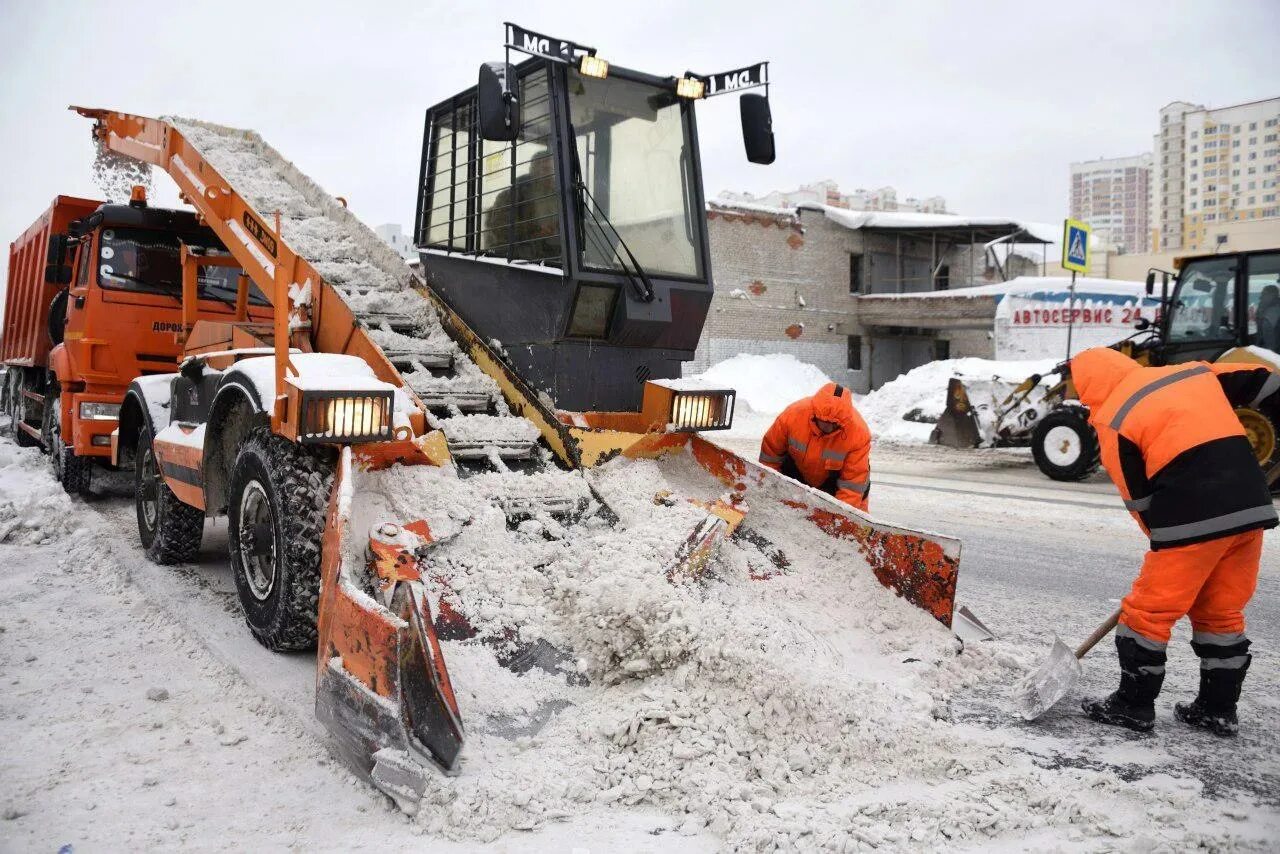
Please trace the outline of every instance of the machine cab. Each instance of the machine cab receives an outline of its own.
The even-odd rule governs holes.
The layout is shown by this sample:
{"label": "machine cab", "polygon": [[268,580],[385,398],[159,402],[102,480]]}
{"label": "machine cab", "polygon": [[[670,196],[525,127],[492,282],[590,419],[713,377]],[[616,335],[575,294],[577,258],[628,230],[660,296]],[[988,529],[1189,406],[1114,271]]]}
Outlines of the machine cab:
{"label": "machine cab", "polygon": [[[482,337],[499,342],[512,366],[565,410],[635,410],[645,380],[680,376],[680,363],[693,357],[709,307],[713,290],[694,105],[720,77],[662,77],[609,65],[591,49],[508,26],[508,48],[532,54],[519,66],[497,62],[482,67],[479,85],[427,110],[415,236],[425,271],[435,289]],[[750,121],[756,143],[768,143],[768,152],[754,154],[759,163],[773,160],[767,101],[754,94]],[[742,85],[763,85],[766,71],[764,64],[748,69]]]}
{"label": "machine cab", "polygon": [[1166,363],[1178,363],[1198,359],[1213,360],[1232,347],[1252,345],[1280,352],[1280,250],[1267,250],[1184,258],[1177,261],[1178,273],[1172,295],[1167,299],[1162,334]]}

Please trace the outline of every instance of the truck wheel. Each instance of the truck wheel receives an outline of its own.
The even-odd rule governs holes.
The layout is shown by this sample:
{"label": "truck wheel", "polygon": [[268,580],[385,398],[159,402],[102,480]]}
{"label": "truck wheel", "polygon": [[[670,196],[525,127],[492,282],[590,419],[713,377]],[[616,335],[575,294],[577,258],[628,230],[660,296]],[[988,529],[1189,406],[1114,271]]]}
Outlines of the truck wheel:
{"label": "truck wheel", "polygon": [[89,458],[76,455],[73,448],[66,446],[62,439],[60,395],[51,395],[46,397],[42,423],[42,433],[49,456],[54,478],[61,483],[65,491],[70,495],[87,496],[91,494],[90,487],[94,462]]}
{"label": "truck wheel", "polygon": [[320,583],[321,543],[334,472],[331,457],[278,436],[262,425],[249,432],[236,457],[231,478],[228,510],[230,559],[237,589],[251,632],[260,643],[274,651],[314,649],[317,637],[316,620]]}
{"label": "truck wheel", "polygon": [[135,458],[135,503],[140,539],[148,558],[155,563],[166,565],[189,562],[195,558],[201,545],[204,525],[204,512],[183,502],[177,498],[162,477],[153,450],[153,439],[150,428],[144,425],[140,430]]}
{"label": "truck wheel", "polygon": [[27,399],[23,393],[25,386],[21,371],[16,369],[10,374],[11,383],[9,398],[11,423],[11,427],[16,444],[20,447],[32,447],[40,445],[37,440],[21,428],[20,424],[24,421],[27,407]]}
{"label": "truck wheel", "polygon": [[1051,411],[1036,425],[1031,438],[1032,453],[1037,465],[1043,473],[1052,479],[1060,481],[1080,481],[1092,474],[1099,467],[1100,453],[1097,434],[1082,414],[1069,407],[1063,407]]}

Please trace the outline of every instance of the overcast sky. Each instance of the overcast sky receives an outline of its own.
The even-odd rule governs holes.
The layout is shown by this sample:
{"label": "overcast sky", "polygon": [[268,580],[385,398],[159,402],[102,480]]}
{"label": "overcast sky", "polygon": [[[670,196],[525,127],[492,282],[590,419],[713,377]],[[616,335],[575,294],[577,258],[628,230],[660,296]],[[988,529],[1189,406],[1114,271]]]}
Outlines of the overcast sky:
{"label": "overcast sky", "polygon": [[[732,95],[698,106],[707,196],[726,189],[764,193],[825,177],[847,189],[893,185],[901,197],[942,195],[952,211],[1054,222],[1066,215],[1069,162],[1149,150],[1161,106],[1174,100],[1223,105],[1280,95],[1280,1],[1184,2],[830,2],[711,0],[573,3],[416,2],[186,3],[0,1],[0,233],[10,242],[60,193],[94,196],[89,122],[64,109],[71,102],[151,115],[178,114],[255,130],[370,224],[412,224],[424,108],[474,83],[480,61],[500,58],[503,20],[594,46],[611,62],[655,73],[712,72],[770,59],[778,160],[768,168],[746,163]],[[156,178],[161,200],[175,200],[168,178]]]}

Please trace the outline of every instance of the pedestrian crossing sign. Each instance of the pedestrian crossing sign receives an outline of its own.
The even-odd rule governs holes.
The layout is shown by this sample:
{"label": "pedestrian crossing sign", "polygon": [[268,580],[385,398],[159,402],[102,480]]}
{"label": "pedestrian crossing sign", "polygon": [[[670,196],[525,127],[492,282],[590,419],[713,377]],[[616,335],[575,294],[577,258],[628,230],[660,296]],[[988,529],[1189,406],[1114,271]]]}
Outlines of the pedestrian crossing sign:
{"label": "pedestrian crossing sign", "polygon": [[1084,274],[1088,272],[1089,258],[1089,241],[1091,229],[1086,223],[1067,218],[1064,222],[1064,229],[1062,267],[1067,270]]}

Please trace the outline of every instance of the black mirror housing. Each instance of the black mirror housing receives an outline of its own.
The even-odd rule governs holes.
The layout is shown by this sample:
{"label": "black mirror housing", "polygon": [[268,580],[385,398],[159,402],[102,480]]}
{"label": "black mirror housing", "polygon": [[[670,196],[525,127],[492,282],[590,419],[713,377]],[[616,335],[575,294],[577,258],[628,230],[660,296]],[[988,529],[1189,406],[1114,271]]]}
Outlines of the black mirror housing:
{"label": "black mirror housing", "polygon": [[69,265],[63,264],[47,264],[45,270],[45,282],[49,284],[62,286],[69,285],[72,280],[72,269]]}
{"label": "black mirror housing", "polygon": [[1145,284],[1145,291],[1147,296],[1151,296],[1154,294],[1155,270],[1149,270],[1146,277]]}
{"label": "black mirror housing", "polygon": [[520,117],[519,102],[514,90],[515,81],[514,66],[505,62],[491,62],[480,65],[477,93],[477,104],[481,138],[490,141],[513,141],[517,139],[520,127]]}
{"label": "black mirror housing", "polygon": [[767,97],[754,93],[745,93],[740,98],[740,108],[743,138],[748,161],[756,164],[767,165],[774,162],[776,155],[770,107]]}
{"label": "black mirror housing", "polygon": [[1138,317],[1133,324],[1138,331],[1145,331],[1151,327],[1151,322],[1148,318],[1142,317]]}

